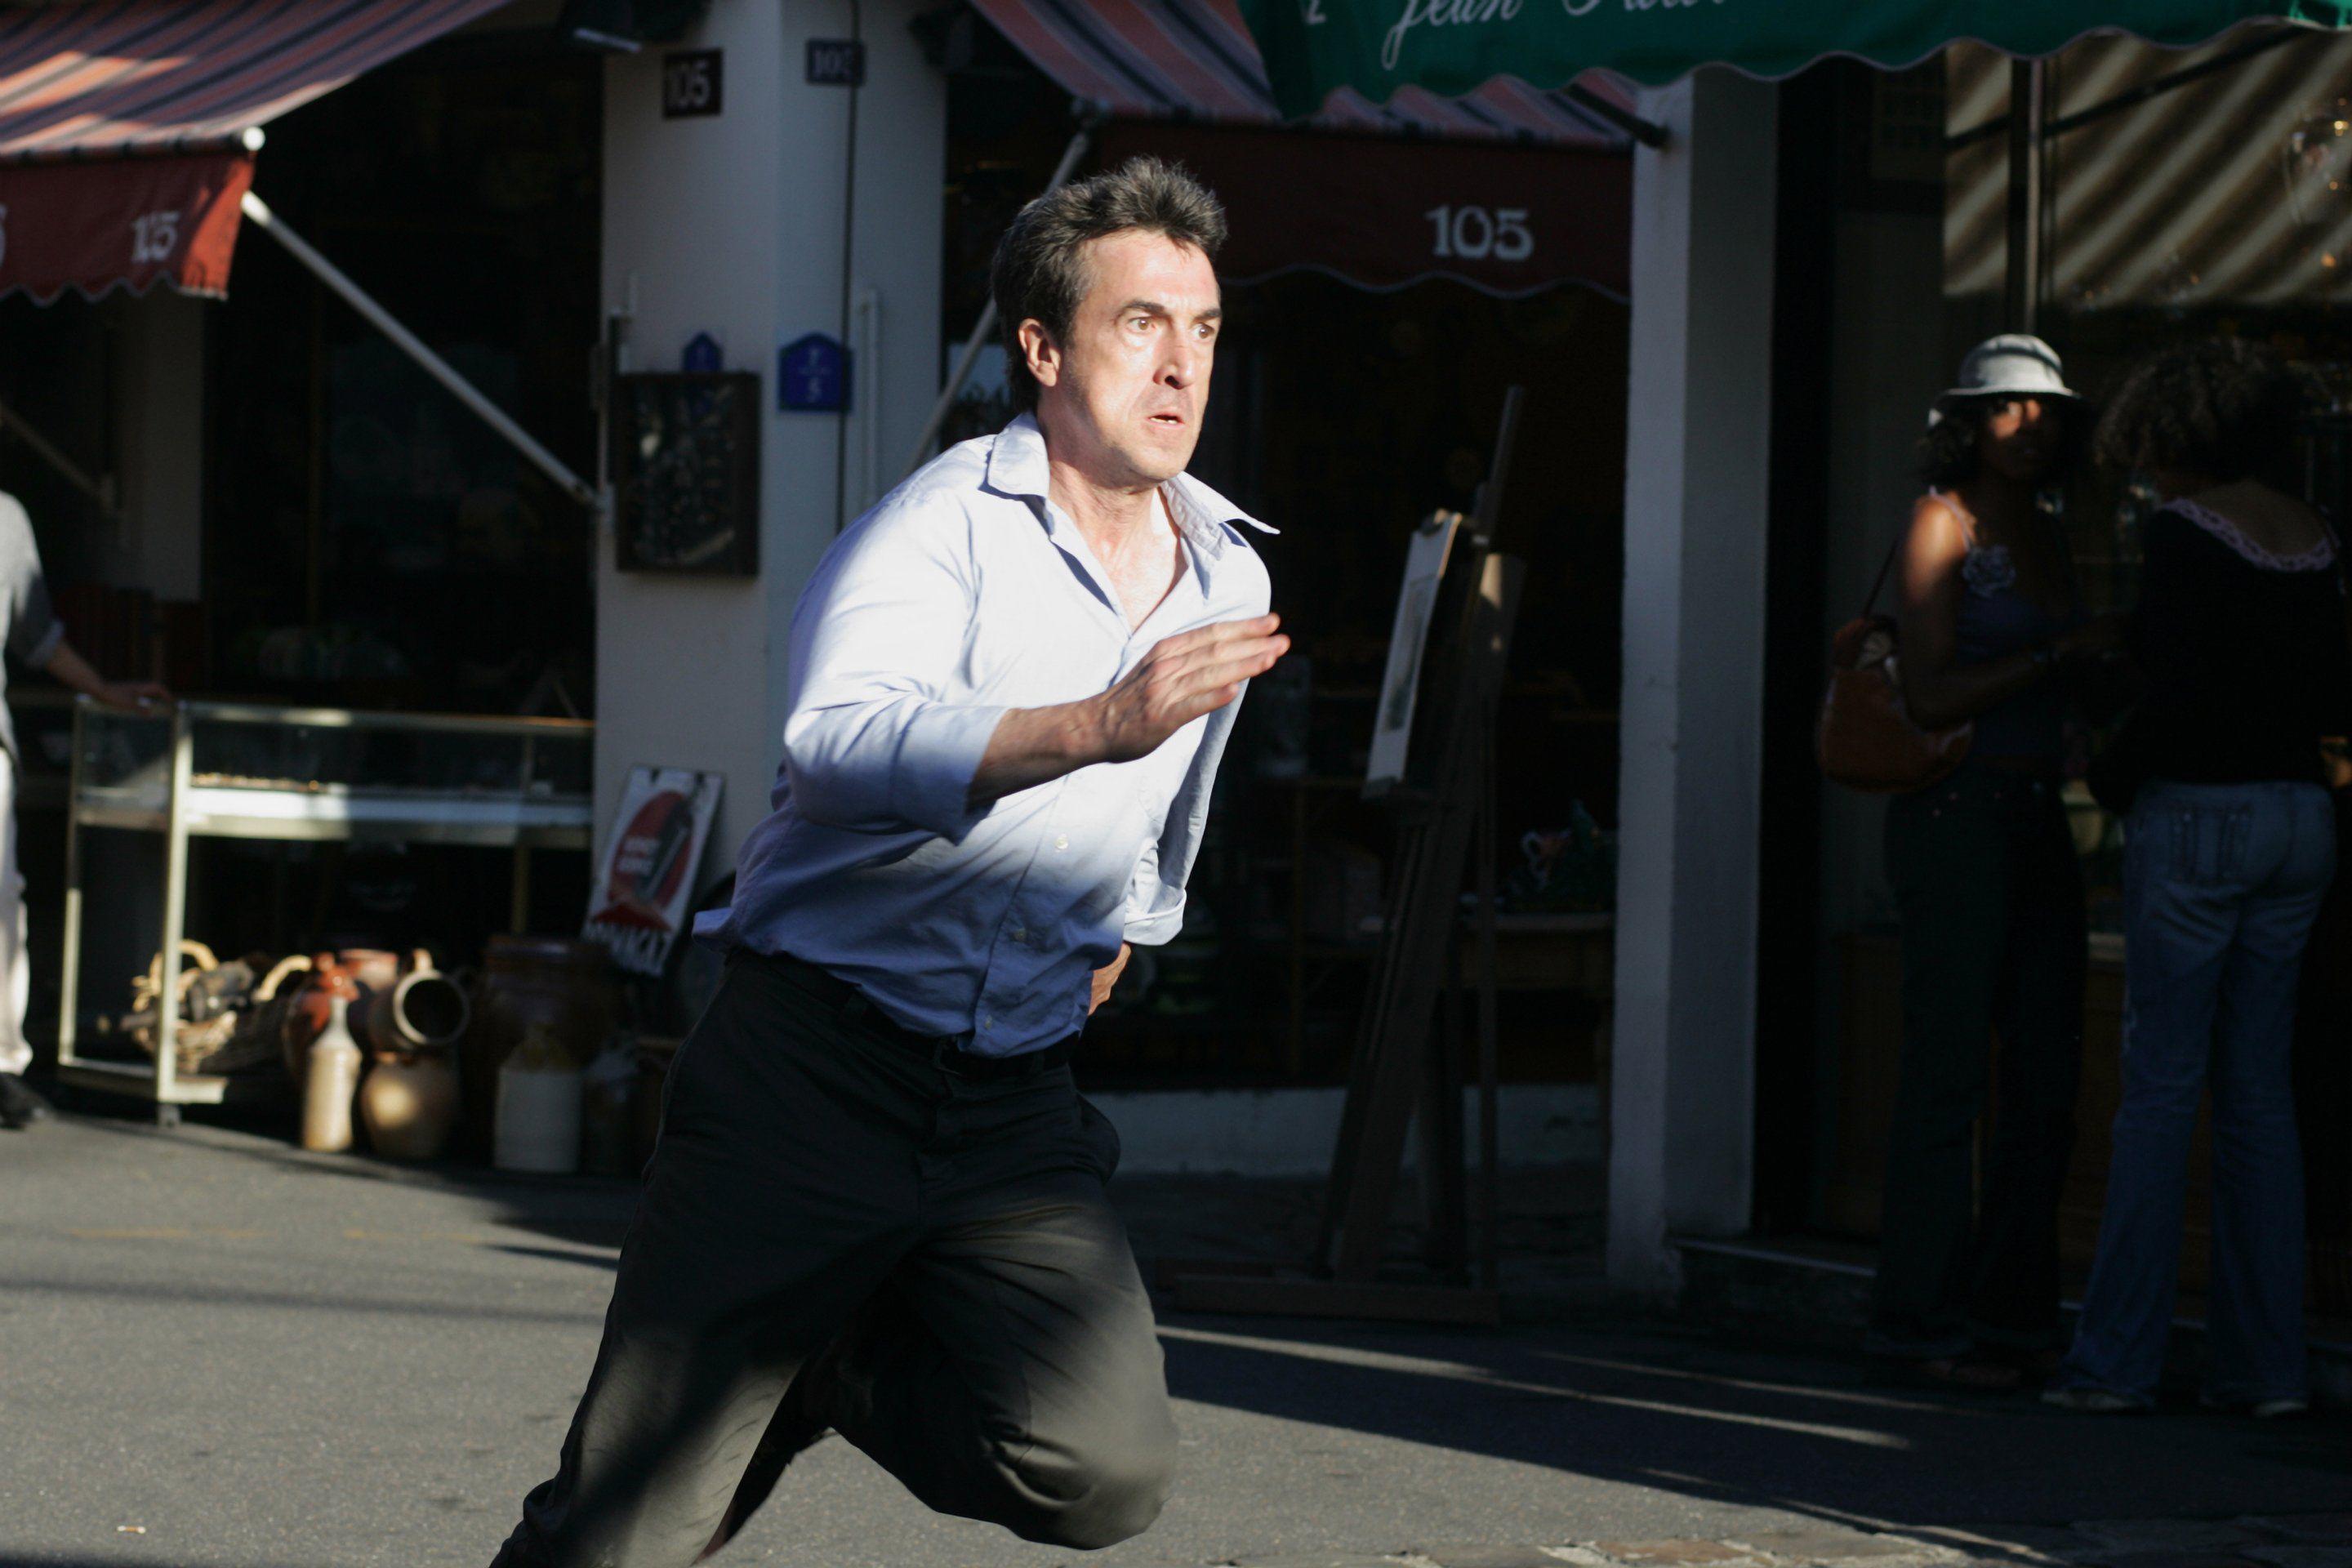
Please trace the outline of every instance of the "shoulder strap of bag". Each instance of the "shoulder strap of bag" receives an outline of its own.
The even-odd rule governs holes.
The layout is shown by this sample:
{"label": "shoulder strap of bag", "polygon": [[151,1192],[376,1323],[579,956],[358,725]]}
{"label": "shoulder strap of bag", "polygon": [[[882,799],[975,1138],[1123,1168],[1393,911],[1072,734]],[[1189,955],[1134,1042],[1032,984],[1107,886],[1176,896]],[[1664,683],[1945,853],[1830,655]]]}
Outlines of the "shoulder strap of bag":
{"label": "shoulder strap of bag", "polygon": [[1879,571],[1874,579],[1861,613],[1862,617],[1867,619],[1875,614],[1875,607],[1906,536],[1899,532],[1895,542],[1891,544]]}
{"label": "shoulder strap of bag", "polygon": [[[1862,617],[1867,619],[1875,615],[1875,607],[1898,556],[1908,536],[1908,526],[1898,531],[1890,546],[1861,612]],[[1970,549],[1974,549],[1974,534],[1970,521],[1964,509],[1953,502],[1942,490],[1930,489],[1928,495],[1942,504],[1958,524]]]}

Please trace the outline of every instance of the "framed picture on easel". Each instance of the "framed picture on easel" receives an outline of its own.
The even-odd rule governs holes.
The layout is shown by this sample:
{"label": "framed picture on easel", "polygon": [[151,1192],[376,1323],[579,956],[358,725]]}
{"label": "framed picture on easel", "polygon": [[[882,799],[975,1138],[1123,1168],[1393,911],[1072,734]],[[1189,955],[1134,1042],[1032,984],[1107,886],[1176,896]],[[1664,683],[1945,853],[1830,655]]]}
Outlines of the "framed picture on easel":
{"label": "framed picture on easel", "polygon": [[1399,602],[1378,702],[1364,790],[1367,798],[1380,795],[1403,781],[1422,670],[1440,590],[1463,519],[1459,513],[1439,510],[1417,526],[1409,547]]}

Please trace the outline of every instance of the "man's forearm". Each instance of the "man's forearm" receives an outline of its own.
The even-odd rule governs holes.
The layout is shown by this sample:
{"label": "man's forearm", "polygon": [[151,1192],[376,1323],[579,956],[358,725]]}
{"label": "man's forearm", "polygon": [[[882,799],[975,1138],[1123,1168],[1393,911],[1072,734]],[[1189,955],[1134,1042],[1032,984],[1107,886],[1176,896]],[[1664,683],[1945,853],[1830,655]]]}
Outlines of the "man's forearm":
{"label": "man's forearm", "polygon": [[60,640],[57,645],[45,666],[47,672],[68,689],[95,698],[102,695],[106,688],[106,681],[68,642]]}
{"label": "man's forearm", "polygon": [[160,683],[149,681],[117,682],[107,679],[68,644],[60,637],[41,667],[68,688],[120,710],[146,712],[152,703],[171,700],[171,693]]}
{"label": "man's forearm", "polygon": [[966,794],[968,808],[975,811],[1004,796],[1044,784],[1104,759],[1098,701],[1084,700],[1068,703],[1006,711],[992,734]]}

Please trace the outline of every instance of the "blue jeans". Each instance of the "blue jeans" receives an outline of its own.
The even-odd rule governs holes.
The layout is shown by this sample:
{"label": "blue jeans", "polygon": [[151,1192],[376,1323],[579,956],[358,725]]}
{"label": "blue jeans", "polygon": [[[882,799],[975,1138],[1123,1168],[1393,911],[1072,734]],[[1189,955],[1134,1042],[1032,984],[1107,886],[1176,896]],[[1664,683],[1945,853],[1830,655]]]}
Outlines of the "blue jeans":
{"label": "blue jeans", "polygon": [[2121,1096],[2097,1253],[2079,1328],[2061,1381],[2153,1402],[2176,1296],[2189,1150],[2204,1089],[2212,1095],[2212,1294],[2209,1329],[2212,1397],[2237,1403],[2306,1395],[2303,1318],[2305,1246],[2301,1160],[2289,1072],[2302,954],[2336,868],[2335,816],[2326,792],[2312,784],[2191,784],[2158,780],[2142,788],[2128,820],[2126,851],[2126,992]]}

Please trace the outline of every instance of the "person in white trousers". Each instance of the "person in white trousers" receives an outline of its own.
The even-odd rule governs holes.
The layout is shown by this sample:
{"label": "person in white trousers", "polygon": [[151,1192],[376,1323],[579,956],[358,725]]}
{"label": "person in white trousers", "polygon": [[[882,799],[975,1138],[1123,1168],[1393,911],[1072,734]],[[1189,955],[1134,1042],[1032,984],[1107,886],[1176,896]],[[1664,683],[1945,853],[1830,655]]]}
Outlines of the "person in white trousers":
{"label": "person in white trousers", "polygon": [[[0,644],[24,666],[47,671],[68,688],[112,707],[134,711],[170,699],[168,690],[155,682],[111,681],[100,675],[67,641],[53,609],[27,513],[15,497],[0,490]],[[5,702],[0,700],[0,1127],[22,1131],[47,1116],[49,1107],[23,1080],[33,1056],[24,1028],[29,995],[23,878],[18,865],[16,807],[20,759],[16,739]],[[0,677],[0,697],[5,697],[5,677]]]}

